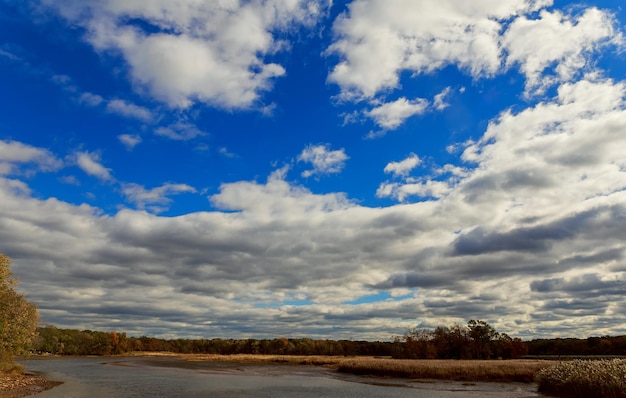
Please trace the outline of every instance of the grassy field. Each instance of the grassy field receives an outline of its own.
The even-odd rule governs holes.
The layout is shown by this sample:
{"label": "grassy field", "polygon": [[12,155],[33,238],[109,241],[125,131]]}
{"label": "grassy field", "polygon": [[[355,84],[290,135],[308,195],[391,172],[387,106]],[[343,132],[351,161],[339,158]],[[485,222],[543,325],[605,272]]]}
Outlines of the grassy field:
{"label": "grassy field", "polygon": [[262,355],[210,355],[192,354],[179,356],[184,360],[191,361],[209,361],[251,363],[278,363],[294,365],[311,365],[326,366],[340,372],[381,377],[397,377],[419,379],[430,379],[476,381],[521,382],[533,382],[535,373],[556,363],[552,361],[538,360],[407,360],[373,357],[298,356]]}

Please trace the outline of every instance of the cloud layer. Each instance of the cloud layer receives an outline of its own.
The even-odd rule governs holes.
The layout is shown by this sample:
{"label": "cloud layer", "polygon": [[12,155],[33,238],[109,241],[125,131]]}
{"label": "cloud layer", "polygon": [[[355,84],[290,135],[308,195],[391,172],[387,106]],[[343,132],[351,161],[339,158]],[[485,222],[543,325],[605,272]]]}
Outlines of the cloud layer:
{"label": "cloud layer", "polygon": [[[347,148],[349,137],[327,134],[320,143],[285,146],[292,152],[273,162],[273,172],[242,177],[206,167],[205,158],[190,164],[196,174],[223,172],[222,183],[211,187],[170,181],[165,164],[152,181],[125,181],[110,163],[112,153],[79,145],[65,153],[13,139],[0,139],[0,250],[11,257],[23,291],[39,306],[44,321],[64,327],[127,331],[132,334],[198,337],[246,337],[307,336],[325,338],[386,339],[413,326],[432,327],[473,318],[487,320],[499,330],[524,337],[626,334],[624,303],[626,216],[626,82],[610,77],[595,63],[597,53],[622,45],[622,35],[612,13],[593,7],[557,11],[550,0],[416,1],[353,0],[326,28],[333,31],[316,56],[328,64],[329,102],[383,131],[405,128],[415,137],[409,122],[416,116],[454,120],[456,86],[445,83],[423,93],[405,89],[422,77],[453,71],[471,77],[476,92],[501,77],[523,80],[516,95],[525,100],[510,108],[506,103],[469,138],[443,128],[431,134],[449,135],[447,156],[424,155],[418,139],[394,152],[360,143]],[[35,4],[80,29],[82,39],[106,59],[120,60],[136,94],[164,108],[133,103],[126,96],[103,96],[80,90],[69,77],[54,80],[81,108],[98,108],[143,125],[141,131],[109,132],[126,160],[166,137],[169,146],[209,135],[194,123],[195,109],[238,111],[262,108],[275,80],[290,73],[275,55],[291,51],[299,42],[288,37],[300,28],[315,36],[330,7],[325,1],[256,0],[247,2],[42,0]],[[68,174],[74,171],[121,199],[106,209],[36,191],[36,178],[48,172],[77,187],[83,180]],[[358,156],[372,162],[359,173],[372,191],[359,197],[341,189],[315,190],[321,180],[339,180]],[[218,143],[221,165],[242,160],[251,153],[224,141]],[[178,215],[161,215],[169,206],[194,196],[203,205]],[[263,141],[247,137],[256,151],[267,150]],[[385,161],[374,162],[374,149]],[[140,154],[132,167],[142,167]],[[368,205],[367,197],[381,200]]]}
{"label": "cloud layer", "polygon": [[[350,325],[348,334],[366,338],[380,337],[382,332],[399,331],[415,319],[459,320],[468,315],[496,320],[498,326],[514,332],[542,335],[556,332],[552,326],[577,313],[577,334],[619,332],[624,319],[615,303],[621,302],[624,267],[623,241],[626,236],[626,168],[622,153],[626,124],[625,85],[608,80],[585,80],[560,86],[558,97],[518,113],[504,112],[489,127],[480,141],[468,144],[461,157],[475,167],[440,199],[376,209],[362,206],[339,194],[320,195],[283,180],[284,173],[273,174],[265,183],[243,182],[224,184],[210,200],[223,211],[193,213],[173,218],[155,216],[138,210],[123,210],[110,217],[94,208],[32,197],[18,180],[3,177],[0,187],[4,250],[13,257],[25,290],[40,305],[43,316],[60,324],[104,326],[99,319],[106,317],[106,323],[158,333],[159,328],[184,327],[187,333],[246,334],[246,329],[237,326],[242,318],[255,325],[249,333],[325,335],[346,336],[332,325]],[[130,184],[123,189],[136,202],[160,204],[162,194],[189,191],[192,187],[170,184],[149,191]],[[389,164],[388,171],[405,176],[417,162],[413,154],[403,161]],[[356,305],[348,303],[383,290],[391,294],[386,301]],[[89,154],[83,154],[92,175],[108,177]],[[597,319],[613,319],[607,329],[597,328]],[[577,304],[581,294],[587,298],[584,307]],[[305,300],[309,305],[291,305],[287,303]],[[36,147],[25,152],[39,153]]]}

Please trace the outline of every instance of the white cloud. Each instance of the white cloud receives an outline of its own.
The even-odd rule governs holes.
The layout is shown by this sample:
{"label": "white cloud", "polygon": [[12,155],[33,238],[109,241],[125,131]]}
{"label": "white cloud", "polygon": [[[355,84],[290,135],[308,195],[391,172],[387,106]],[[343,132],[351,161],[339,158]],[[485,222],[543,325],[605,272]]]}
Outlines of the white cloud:
{"label": "white cloud", "polygon": [[[349,6],[349,11],[337,18],[334,24],[335,39],[327,53],[339,55],[339,61],[330,74],[328,80],[340,86],[342,98],[350,100],[372,98],[398,88],[400,72],[409,71],[415,75],[429,73],[451,64],[455,65],[475,78],[496,75],[515,65],[519,66],[526,79],[527,94],[541,93],[549,86],[569,80],[583,68],[594,67],[588,60],[588,56],[606,44],[623,44],[623,38],[612,15],[596,8],[589,8],[577,16],[568,16],[559,11],[548,11],[543,8],[553,4],[551,0],[528,1],[524,0],[510,0],[506,1],[484,0],[461,2],[454,0],[432,0],[416,2],[376,0],[355,0]],[[444,107],[443,97],[435,97],[435,109]],[[524,14],[541,10],[538,19]],[[510,19],[511,23],[505,28],[504,22]]]}
{"label": "white cloud", "polygon": [[83,92],[79,97],[78,101],[82,104],[93,107],[97,106],[104,102],[104,99],[99,95],[88,92]]}
{"label": "white cloud", "polygon": [[429,73],[452,63],[475,77],[495,75],[500,68],[502,52],[499,44],[503,21],[528,11],[537,10],[553,2],[549,0],[530,1],[522,0],[480,0],[463,2],[455,0],[404,1],[396,0],[356,0],[349,4],[349,11],[337,18],[334,24],[335,42],[329,47],[328,52],[339,56],[340,60],[329,76],[329,81],[339,84],[344,98],[371,98],[384,91],[398,88],[400,72]]}
{"label": "white cloud", "polygon": [[87,174],[98,178],[105,181],[109,181],[114,180],[110,173],[110,169],[104,167],[100,162],[100,156],[95,153],[84,152],[80,152],[75,154],[76,160],[76,164]]}
{"label": "white cloud", "polygon": [[151,122],[154,116],[150,110],[144,107],[139,106],[120,99],[112,99],[107,104],[107,111],[111,113],[117,114],[128,118],[132,118],[137,119],[144,122]]}
{"label": "white cloud", "polygon": [[157,135],[180,141],[185,141],[193,139],[199,136],[206,135],[206,133],[202,131],[196,126],[190,123],[184,122],[178,122],[170,125],[166,127],[159,127],[153,132]]}
{"label": "white cloud", "polygon": [[[156,98],[175,108],[187,108],[197,101],[228,109],[248,108],[256,101],[261,93],[270,89],[274,78],[281,76],[286,72],[281,65],[264,62],[264,57],[286,47],[282,41],[274,39],[273,32],[286,31],[297,25],[313,26],[331,5],[328,1],[302,0],[271,0],[248,2],[203,2],[192,0],[172,2],[163,0],[147,2],[139,0],[96,2],[62,2],[44,0],[44,3],[55,9],[73,23],[83,26],[87,31],[86,39],[97,49],[121,54],[130,67],[130,76],[137,86],[146,88]],[[135,18],[145,21],[158,30],[151,32],[129,24]]]}
{"label": "white cloud", "polygon": [[21,168],[34,165],[37,170],[46,171],[54,171],[62,167],[62,162],[56,158],[52,153],[45,149],[32,146],[16,141],[0,140],[0,175],[7,174],[19,173]]}
{"label": "white cloud", "polygon": [[447,164],[442,167],[436,170],[436,174],[439,175],[449,174],[449,175],[457,177],[464,177],[468,175],[469,171],[465,168],[450,164]]}
{"label": "white cloud", "polygon": [[55,74],[50,77],[50,79],[53,83],[58,85],[69,91],[75,91],[76,89],[75,85],[73,84],[73,80],[69,76],[62,74]]}
{"label": "white cloud", "polygon": [[336,150],[329,150],[328,145],[308,145],[298,157],[298,161],[301,162],[310,163],[313,167],[313,169],[304,171],[302,174],[303,177],[309,177],[315,175],[322,175],[338,173],[342,170],[345,165],[345,163],[349,158],[345,153],[344,149]]}
{"label": "white cloud", "polygon": [[597,195],[607,195],[626,187],[625,176],[620,165],[624,164],[620,150],[626,143],[626,138],[617,133],[625,123],[624,98],[626,91],[623,83],[617,84],[609,80],[583,80],[576,83],[560,85],[558,95],[553,102],[540,104],[517,114],[506,112],[499,117],[496,123],[492,123],[479,142],[471,143],[465,150],[461,158],[469,162],[478,162],[482,166],[462,183],[467,188],[477,189],[470,196],[477,199],[484,196],[478,192],[482,187],[503,188],[502,196],[515,195],[515,200],[524,204],[525,216],[540,214],[545,217],[552,212],[556,215],[568,210],[568,204],[584,205],[591,198]]}
{"label": "white cloud", "polygon": [[[570,81],[578,71],[586,67],[594,67],[587,59],[594,50],[604,45],[621,41],[621,35],[616,33],[615,21],[609,13],[593,8],[588,8],[581,15],[574,17],[565,15],[559,11],[550,12],[542,10],[538,19],[529,19],[523,16],[514,20],[508,28],[503,37],[503,45],[508,53],[506,63],[508,67],[519,63],[521,71],[526,75],[526,91],[531,94],[536,91],[542,93],[546,87],[558,82]],[[543,74],[551,66],[555,67],[555,73]]]}
{"label": "white cloud", "polygon": [[20,61],[21,59],[21,58],[9,51],[0,48],[0,56],[3,57],[7,58],[12,61]]}
{"label": "white cloud", "polygon": [[226,157],[230,158],[234,158],[238,157],[237,154],[234,153],[229,151],[226,147],[220,147],[218,151],[220,154]]}
{"label": "white cloud", "polygon": [[422,182],[392,183],[387,182],[380,185],[376,193],[376,197],[388,197],[393,198],[403,203],[408,197],[414,196],[422,198],[442,198],[451,191],[450,185],[444,181],[427,180]]}
{"label": "white cloud", "polygon": [[122,191],[127,200],[136,205],[140,209],[147,209],[156,213],[166,211],[168,206],[172,201],[168,196],[185,193],[195,193],[196,189],[186,184],[181,184],[167,183],[157,187],[148,190],[138,184],[128,183],[122,185]]}
{"label": "white cloud", "polygon": [[376,124],[385,129],[394,129],[400,126],[407,119],[412,116],[422,114],[425,112],[428,107],[428,101],[422,98],[418,98],[411,100],[402,97],[395,101],[386,103],[385,103],[366,112],[367,116],[374,120]]}
{"label": "white cloud", "polygon": [[449,103],[446,102],[447,97],[450,95],[451,91],[451,87],[446,87],[444,90],[436,95],[435,96],[433,100],[433,106],[435,109],[440,111],[443,110],[449,106]]}
{"label": "white cloud", "polygon": [[391,162],[386,165],[384,169],[384,173],[393,173],[394,176],[407,176],[415,167],[421,163],[421,161],[417,155],[412,152],[408,157],[403,160],[399,162]]}
{"label": "white cloud", "polygon": [[143,141],[139,135],[124,134],[120,134],[119,136],[118,134],[118,140],[125,146],[127,150],[131,150],[137,145]]}
{"label": "white cloud", "polygon": [[68,175],[60,177],[59,178],[58,180],[65,184],[79,186],[81,185],[80,182],[75,176],[71,175]]}

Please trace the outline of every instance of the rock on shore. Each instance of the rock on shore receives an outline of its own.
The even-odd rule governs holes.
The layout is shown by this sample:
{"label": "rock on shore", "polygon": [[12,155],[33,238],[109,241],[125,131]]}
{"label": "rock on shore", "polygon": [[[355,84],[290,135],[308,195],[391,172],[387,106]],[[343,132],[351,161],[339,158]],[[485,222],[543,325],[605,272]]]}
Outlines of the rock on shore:
{"label": "rock on shore", "polygon": [[20,398],[36,394],[54,387],[63,383],[48,380],[32,375],[0,374],[0,396],[4,398]]}

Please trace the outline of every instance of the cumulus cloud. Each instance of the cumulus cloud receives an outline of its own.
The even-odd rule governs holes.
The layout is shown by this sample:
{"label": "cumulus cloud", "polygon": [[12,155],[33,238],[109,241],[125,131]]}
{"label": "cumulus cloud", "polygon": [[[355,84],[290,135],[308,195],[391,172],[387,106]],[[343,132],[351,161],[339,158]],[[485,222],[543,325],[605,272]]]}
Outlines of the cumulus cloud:
{"label": "cumulus cloud", "polygon": [[102,165],[100,161],[100,157],[97,153],[83,152],[79,152],[75,154],[75,159],[77,166],[81,169],[87,174],[95,177],[101,180],[106,181],[112,181],[113,179],[110,173],[110,169],[109,169]]}
{"label": "cumulus cloud", "polygon": [[113,99],[108,102],[106,108],[108,112],[120,115],[128,118],[132,118],[137,119],[144,122],[148,122],[152,121],[154,116],[150,110],[144,107],[133,104],[121,99]]}
{"label": "cumulus cloud", "polygon": [[220,147],[218,151],[222,156],[224,156],[228,158],[237,158],[238,156],[238,155],[234,153],[229,151],[226,147]]}
{"label": "cumulus cloud", "polygon": [[104,98],[99,95],[88,92],[83,92],[79,97],[78,101],[82,104],[93,107],[97,106],[104,102]]}
{"label": "cumulus cloud", "polygon": [[330,150],[328,145],[308,145],[301,153],[298,157],[298,161],[301,162],[310,163],[313,167],[313,169],[307,170],[302,173],[302,177],[309,177],[315,175],[323,175],[339,173],[344,167],[346,162],[349,158],[345,153],[344,149],[336,150]]}
{"label": "cumulus cloud", "polygon": [[[619,43],[622,39],[621,34],[617,34],[614,19],[608,12],[593,8],[589,8],[577,17],[566,15],[559,11],[550,12],[542,10],[538,19],[532,19],[522,16],[514,20],[508,28],[503,37],[503,45],[509,54],[506,61],[507,66],[519,64],[521,71],[526,77],[526,93],[542,92],[549,86],[557,82],[570,81],[578,71],[586,67],[593,67],[593,63],[588,60],[590,54],[602,46],[611,43]],[[554,67],[554,73],[543,74],[550,67]]]}
{"label": "cumulus cloud", "polygon": [[[372,98],[400,87],[400,75],[404,70],[416,74],[430,73],[449,65],[455,65],[475,78],[494,76],[515,65],[519,65],[521,71],[526,77],[527,94],[542,92],[549,86],[569,80],[583,68],[593,66],[588,60],[590,54],[608,44],[620,44],[624,40],[611,13],[594,8],[588,8],[578,16],[566,15],[560,11],[549,11],[544,8],[552,4],[551,0],[518,0],[500,1],[484,0],[463,4],[453,0],[438,1],[433,0],[410,3],[378,0],[374,1],[356,0],[348,5],[348,10],[336,20],[333,27],[335,38],[327,53],[338,55],[339,61],[328,76],[329,81],[340,86],[342,98],[354,100]],[[441,110],[445,106],[443,92],[435,100],[435,108]],[[538,19],[528,14],[535,11],[540,11]]]}
{"label": "cumulus cloud", "polygon": [[376,107],[371,110],[366,112],[367,116],[374,120],[376,124],[385,129],[394,129],[400,126],[407,119],[412,116],[421,114],[425,112],[429,104],[427,100],[420,98],[409,100],[403,97],[395,101],[386,103]]}
{"label": "cumulus cloud", "polygon": [[391,173],[395,176],[407,176],[410,171],[412,170],[422,162],[417,155],[412,152],[408,157],[401,161],[397,162],[391,162],[386,165],[384,169],[384,173]]}
{"label": "cumulus cloud", "polygon": [[338,55],[340,60],[329,75],[329,81],[339,85],[345,98],[371,98],[383,91],[397,88],[399,84],[399,75],[403,70],[418,73],[429,73],[453,63],[475,77],[495,75],[501,67],[502,50],[499,44],[503,21],[526,12],[537,10],[551,3],[550,0],[528,1],[524,0],[459,2],[454,0],[434,0],[414,2],[378,0],[373,1],[357,0],[349,4],[348,10],[335,21],[333,28],[335,39],[327,52]]}
{"label": "cumulus cloud", "polygon": [[447,87],[439,93],[435,95],[433,102],[433,106],[436,110],[440,111],[443,110],[449,106],[449,105],[446,101],[447,97],[450,95],[451,91],[451,87]]}
{"label": "cumulus cloud", "polygon": [[45,171],[54,171],[62,167],[62,162],[58,159],[49,151],[45,149],[32,146],[16,141],[4,140],[0,140],[0,175],[4,175],[25,172],[30,172],[29,166],[34,166],[36,170]]}
{"label": "cumulus cloud", "polygon": [[120,134],[119,136],[118,134],[118,140],[125,146],[127,150],[131,150],[137,145],[143,141],[139,135],[124,134]]}
{"label": "cumulus cloud", "polygon": [[185,122],[178,122],[165,126],[159,127],[153,132],[157,135],[169,138],[173,140],[182,141],[186,141],[191,140],[199,136],[206,135],[206,133],[202,131],[196,126],[193,124]]}
{"label": "cumulus cloud", "polygon": [[167,183],[151,189],[147,189],[139,184],[131,183],[122,184],[122,192],[129,202],[133,203],[140,209],[148,209],[152,212],[156,213],[166,211],[168,206],[172,201],[168,196],[185,193],[196,193],[196,189],[186,184],[179,184]]}
{"label": "cumulus cloud", "polygon": [[462,173],[460,168],[447,165],[439,169],[434,170],[433,174],[438,175],[450,174],[451,176],[446,180],[435,180],[428,176],[418,177],[409,177],[410,172],[421,163],[421,159],[415,154],[411,153],[408,157],[401,161],[388,163],[384,168],[384,172],[393,174],[393,177],[401,179],[398,181],[387,181],[380,184],[376,192],[376,196],[380,198],[392,198],[401,202],[405,201],[408,197],[429,198],[441,198],[450,192],[453,184],[458,181],[458,178]]}
{"label": "cumulus cloud", "polygon": [[[174,2],[163,1],[147,2],[136,0],[125,1],[87,2],[42,0],[42,3],[55,10],[72,23],[84,27],[87,33],[85,39],[98,50],[121,55],[129,67],[130,77],[137,86],[144,88],[156,98],[175,108],[187,108],[197,101],[228,109],[248,108],[256,101],[261,93],[270,89],[274,78],[284,75],[285,69],[278,64],[264,62],[265,55],[280,51],[287,46],[279,39],[275,39],[274,32],[287,32],[294,26],[313,26],[331,5],[328,1],[304,0],[293,1],[269,0],[242,3],[236,2],[200,2],[193,0]],[[147,30],[131,22],[138,19],[151,27]]]}
{"label": "cumulus cloud", "polygon": [[405,201],[408,197],[413,196],[424,198],[428,198],[432,197],[436,198],[440,198],[446,195],[451,189],[448,183],[444,181],[428,180],[423,181],[398,183],[391,183],[387,182],[380,185],[376,193],[377,197],[391,197],[401,202]]}

